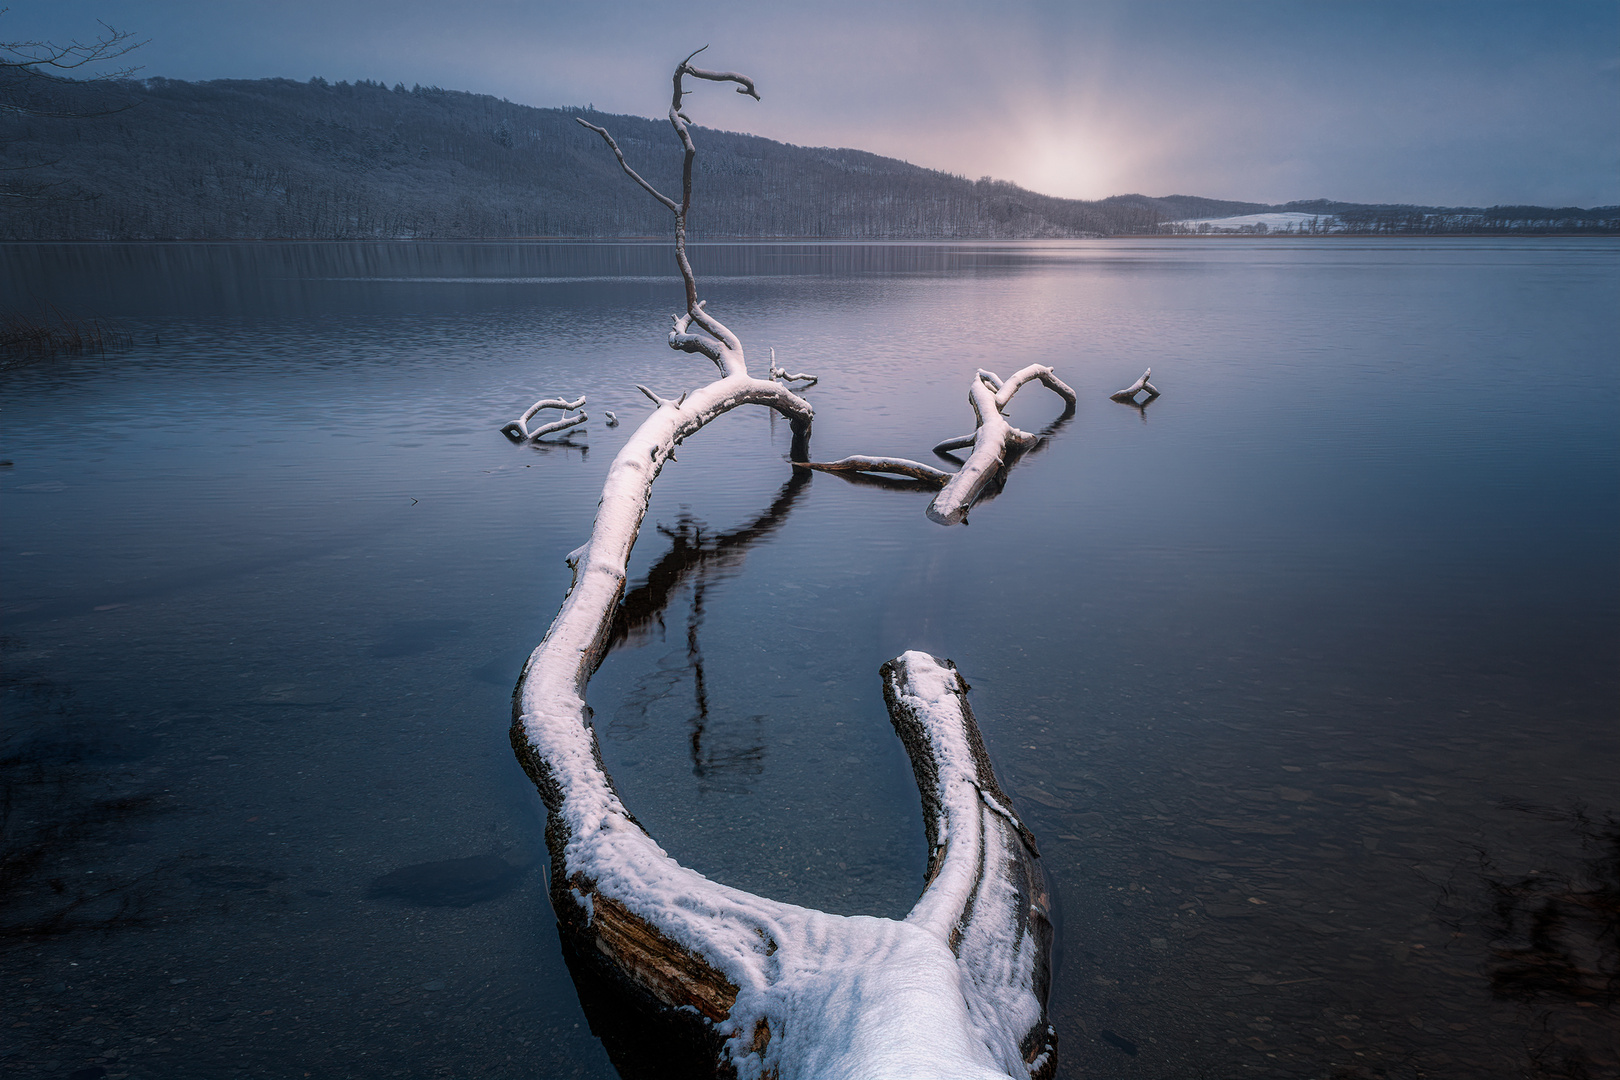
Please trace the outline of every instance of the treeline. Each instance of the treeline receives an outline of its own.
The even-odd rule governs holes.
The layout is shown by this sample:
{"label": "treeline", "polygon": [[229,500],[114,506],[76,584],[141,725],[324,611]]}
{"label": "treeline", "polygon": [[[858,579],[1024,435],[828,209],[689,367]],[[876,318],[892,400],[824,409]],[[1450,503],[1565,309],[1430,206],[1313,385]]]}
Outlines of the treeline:
{"label": "treeline", "polygon": [[[194,83],[157,78],[113,83],[54,81],[51,107],[0,118],[0,200],[0,239],[492,238],[665,236],[670,215],[627,180],[597,136],[574,123],[577,114],[609,128],[636,169],[664,191],[678,193],[680,154],[667,122],[574,109],[542,109],[435,87],[275,79]],[[1180,196],[1157,198],[1129,195],[1094,201],[1055,199],[987,178],[976,181],[855,150],[799,147],[745,135],[698,128],[697,190],[690,228],[695,238],[955,239],[1104,236],[1174,231],[1170,221],[1267,212],[1278,207]],[[1573,212],[1546,211],[1563,217],[1501,217],[1540,231],[1572,231]],[[1377,213],[1426,209],[1370,207],[1369,231],[1399,231]],[[1332,204],[1332,216],[1347,223],[1350,204]]]}
{"label": "treeline", "polygon": [[1499,206],[1484,208],[1342,203],[1323,200],[1291,202],[1273,209],[1321,215],[1320,230],[1365,235],[1442,235],[1451,234],[1536,233],[1559,234],[1597,233],[1610,234],[1620,232],[1620,207],[1611,206],[1588,209],[1569,207]]}

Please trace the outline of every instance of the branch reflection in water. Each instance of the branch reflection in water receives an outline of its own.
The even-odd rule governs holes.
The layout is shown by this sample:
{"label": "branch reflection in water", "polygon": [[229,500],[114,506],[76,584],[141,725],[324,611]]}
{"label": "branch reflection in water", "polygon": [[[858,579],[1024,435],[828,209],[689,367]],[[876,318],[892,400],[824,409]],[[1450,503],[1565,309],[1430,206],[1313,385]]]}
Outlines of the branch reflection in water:
{"label": "branch reflection in water", "polygon": [[640,679],[618,712],[618,720],[641,723],[654,703],[668,698],[690,677],[694,710],[690,717],[690,752],[700,791],[747,792],[751,781],[762,772],[765,749],[762,729],[766,716],[756,714],[741,721],[711,718],[700,637],[704,616],[705,592],[709,584],[738,570],[749,548],[776,533],[810,480],[810,473],[796,469],[767,508],[747,524],[727,532],[706,534],[702,522],[684,511],[673,528],[660,525],[657,530],[671,541],[671,548],[649,569],[643,582],[627,592],[612,625],[609,649],[645,643],[666,630],[664,615],[676,595],[690,581],[692,590],[684,658],[669,657],[656,671]]}

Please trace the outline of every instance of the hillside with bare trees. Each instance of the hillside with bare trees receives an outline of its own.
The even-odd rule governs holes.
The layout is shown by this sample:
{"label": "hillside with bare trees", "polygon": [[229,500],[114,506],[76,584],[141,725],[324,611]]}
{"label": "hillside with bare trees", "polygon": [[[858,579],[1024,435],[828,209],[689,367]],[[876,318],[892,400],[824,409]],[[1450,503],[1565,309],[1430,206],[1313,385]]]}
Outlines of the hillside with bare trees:
{"label": "hillside with bare trees", "polygon": [[[274,79],[194,83],[157,79],[50,83],[58,107],[0,118],[0,151],[6,162],[26,162],[30,196],[0,199],[0,239],[345,239],[569,237],[602,238],[663,235],[663,211],[612,180],[618,165],[574,116],[611,124],[628,158],[656,185],[675,186],[680,157],[667,151],[667,121],[599,114],[585,108],[544,109],[433,87]],[[1171,222],[1265,212],[1288,208],[1181,196],[1126,195],[1095,201],[1056,199],[988,178],[975,181],[858,150],[801,147],[736,133],[703,130],[702,182],[713,195],[690,222],[693,238],[950,239],[1102,236],[1177,232]],[[1487,211],[1318,203],[1295,205],[1337,220],[1336,232],[1615,231],[1620,211],[1517,209],[1512,217],[1490,219]]]}

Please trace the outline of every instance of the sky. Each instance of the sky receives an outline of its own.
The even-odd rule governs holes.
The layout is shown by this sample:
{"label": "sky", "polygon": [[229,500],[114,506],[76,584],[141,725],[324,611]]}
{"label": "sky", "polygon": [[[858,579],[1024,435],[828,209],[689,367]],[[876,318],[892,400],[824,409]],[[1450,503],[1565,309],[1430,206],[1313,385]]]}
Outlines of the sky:
{"label": "sky", "polygon": [[143,77],[372,79],[480,92],[535,106],[591,105],[608,112],[664,116],[673,68],[693,48],[709,45],[699,64],[749,73],[761,91],[759,103],[717,85],[702,85],[686,106],[695,123],[805,145],[855,147],[972,178],[991,175],[1046,194],[1087,199],[1127,193],[1196,195],[1272,203],[1311,198],[1438,205],[1620,205],[1620,0],[1515,2],[1428,0],[875,0],[554,2],[545,0],[11,0],[0,20],[0,42],[94,37],[98,19],[147,42],[129,58]]}

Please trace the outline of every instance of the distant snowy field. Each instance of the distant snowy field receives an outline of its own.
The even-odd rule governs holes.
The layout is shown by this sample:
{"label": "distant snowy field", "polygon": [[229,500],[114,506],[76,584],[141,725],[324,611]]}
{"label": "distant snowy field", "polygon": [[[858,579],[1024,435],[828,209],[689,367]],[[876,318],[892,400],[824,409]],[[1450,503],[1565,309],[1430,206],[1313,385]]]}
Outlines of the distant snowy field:
{"label": "distant snowy field", "polygon": [[1314,220],[1320,228],[1336,222],[1331,215],[1296,212],[1274,212],[1230,217],[1180,220],[1169,224],[1196,228],[1207,225],[1214,231],[1232,231],[1264,225],[1267,230],[1308,228]]}

